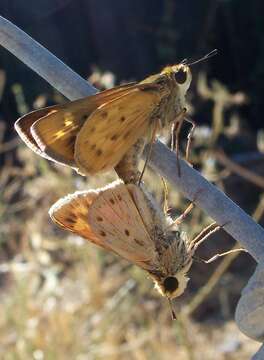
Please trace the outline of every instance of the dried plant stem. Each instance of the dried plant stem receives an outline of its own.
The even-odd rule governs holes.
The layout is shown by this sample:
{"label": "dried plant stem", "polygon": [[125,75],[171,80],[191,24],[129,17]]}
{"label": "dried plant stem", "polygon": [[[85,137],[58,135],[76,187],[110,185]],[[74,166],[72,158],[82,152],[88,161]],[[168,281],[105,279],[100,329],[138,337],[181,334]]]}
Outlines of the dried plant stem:
{"label": "dried plant stem", "polygon": [[263,189],[264,189],[264,179],[262,176],[258,175],[242,166],[238,164],[232,160],[221,150],[218,150],[214,152],[215,158],[224,166],[233,173],[235,173],[254,184]]}
{"label": "dried plant stem", "polygon": [[190,332],[188,332],[188,331],[190,320],[185,314],[186,313],[181,312],[181,313],[177,315],[177,319],[180,338],[181,338],[182,344],[185,350],[186,355],[188,360],[195,360],[195,356],[192,342],[190,339]]}
{"label": "dried plant stem", "polygon": [[9,141],[2,144],[0,142],[0,154],[7,152],[10,152],[8,151],[12,150],[17,147],[19,143],[19,139],[15,138],[16,139],[13,139]]}
{"label": "dried plant stem", "polygon": [[[225,257],[218,266],[208,280],[204,286],[200,288],[198,292],[192,299],[189,304],[184,307],[183,312],[184,314],[189,316],[203,303],[205,299],[212,291],[222,276],[226,271],[229,267],[233,261],[239,254],[239,252],[233,252]],[[236,244],[232,249],[232,250],[240,248],[239,244]]]}
{"label": "dried plant stem", "polygon": [[[166,146],[157,141],[153,146],[150,163],[153,168],[172,183],[175,187],[191,200],[199,193],[195,203],[215,220],[220,225],[225,224],[224,229],[245,247],[257,261],[264,261],[264,230],[256,223],[224,194],[206,180],[196,171],[180,159],[181,177],[178,176],[176,157]],[[50,83],[54,87],[68,98],[72,100],[96,93],[96,89],[65,65],[47,50],[18,28],[7,20],[0,16],[0,44],[6,48]]]}

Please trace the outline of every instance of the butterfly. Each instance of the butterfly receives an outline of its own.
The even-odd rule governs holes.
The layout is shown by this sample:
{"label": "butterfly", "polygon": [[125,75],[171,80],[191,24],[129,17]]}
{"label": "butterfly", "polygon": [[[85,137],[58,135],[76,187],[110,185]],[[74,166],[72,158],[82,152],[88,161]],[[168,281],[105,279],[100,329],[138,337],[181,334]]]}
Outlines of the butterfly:
{"label": "butterfly", "polygon": [[49,213],[52,220],[61,227],[74,233],[105,249],[114,253],[145,270],[154,281],[158,291],[170,301],[183,293],[189,280],[186,274],[191,266],[196,245],[185,237],[175,228],[173,220],[169,216],[165,216],[156,202],[143,186],[138,186],[134,184],[124,184],[120,179],[102,189],[83,191],[78,191],[59,200],[50,208]]}
{"label": "butterfly", "polygon": [[185,96],[192,79],[190,68],[187,64],[182,63],[166,67],[160,73],[150,76],[138,83],[132,83],[115,87],[82,99],[33,111],[23,116],[16,121],[15,128],[22,139],[33,151],[45,158],[71,167],[81,174],[90,175],[109,170],[117,165],[128,151],[142,138],[150,140],[151,135],[172,124],[181,124],[184,119],[185,111]]}

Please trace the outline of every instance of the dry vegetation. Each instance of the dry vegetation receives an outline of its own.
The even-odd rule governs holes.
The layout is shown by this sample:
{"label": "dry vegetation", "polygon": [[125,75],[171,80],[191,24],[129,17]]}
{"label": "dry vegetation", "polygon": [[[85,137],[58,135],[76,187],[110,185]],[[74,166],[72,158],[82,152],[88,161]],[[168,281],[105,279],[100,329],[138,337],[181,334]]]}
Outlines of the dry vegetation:
{"label": "dry vegetation", "polygon": [[[1,243],[0,292],[1,309],[0,318],[0,358],[5,360],[22,359],[48,360],[63,359],[138,359],[166,359],[197,360],[248,359],[260,346],[239,332],[233,320],[234,309],[241,290],[254,269],[254,263],[248,255],[232,255],[207,266],[197,260],[189,273],[191,280],[185,295],[175,302],[179,321],[172,322],[166,301],[153,289],[153,284],[141,270],[69,233],[62,231],[52,224],[48,216],[48,209],[58,198],[74,190],[98,187],[114,179],[114,174],[108,174],[103,178],[86,179],[72,173],[69,169],[53,165],[31,153],[21,142],[15,140],[0,146],[4,161],[0,174],[0,239]],[[221,169],[211,148],[215,149],[219,135],[224,134],[228,144],[235,137],[240,136],[241,130],[234,114],[224,122],[225,110],[235,102],[244,101],[246,97],[232,96],[219,84],[209,90],[204,77],[198,81],[200,95],[212,101],[213,128],[198,128],[193,151],[193,159],[207,177],[229,192],[238,182],[243,183],[242,174],[232,178],[232,165]],[[215,253],[232,247],[232,240],[222,232],[211,237],[199,251],[200,258],[207,258]],[[196,207],[182,227],[191,237],[200,231],[211,220]],[[177,192],[169,188],[169,203],[172,215],[176,215],[186,207],[187,203]],[[162,204],[161,179],[148,171],[145,180]],[[264,206],[261,201],[257,201],[248,207],[255,210],[255,216],[260,220]],[[11,156],[17,146],[16,160]]]}

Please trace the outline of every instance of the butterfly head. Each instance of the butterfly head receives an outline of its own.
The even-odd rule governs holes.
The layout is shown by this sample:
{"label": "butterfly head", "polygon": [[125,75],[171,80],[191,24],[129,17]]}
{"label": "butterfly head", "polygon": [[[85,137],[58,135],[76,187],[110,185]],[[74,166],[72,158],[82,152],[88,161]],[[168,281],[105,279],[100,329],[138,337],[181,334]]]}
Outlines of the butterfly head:
{"label": "butterfly head", "polygon": [[177,317],[174,308],[173,309],[172,299],[178,297],[183,294],[189,280],[189,279],[183,271],[172,276],[167,276],[163,281],[159,290],[162,294],[164,296],[167,298],[171,311],[172,319],[176,321]]}
{"label": "butterfly head", "polygon": [[185,94],[190,86],[191,80],[192,80],[192,76],[190,68],[188,65],[182,63],[166,67],[163,69],[162,74],[164,74],[170,77],[170,78],[179,89],[181,89],[184,94]]}
{"label": "butterfly head", "polygon": [[178,297],[183,294],[187,286],[189,279],[186,275],[186,272],[181,271],[173,275],[170,275],[162,279],[156,280],[156,286],[159,292],[164,296],[170,299],[172,299]]}

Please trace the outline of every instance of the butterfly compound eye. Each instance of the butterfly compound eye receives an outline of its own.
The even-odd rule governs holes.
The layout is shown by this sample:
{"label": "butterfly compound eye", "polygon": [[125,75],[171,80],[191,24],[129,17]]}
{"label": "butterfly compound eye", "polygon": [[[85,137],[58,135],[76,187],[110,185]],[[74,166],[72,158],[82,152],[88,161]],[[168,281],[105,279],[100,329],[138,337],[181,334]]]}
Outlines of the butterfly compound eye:
{"label": "butterfly compound eye", "polygon": [[187,72],[185,71],[181,68],[176,72],[174,74],[175,79],[178,84],[184,84],[187,79]]}
{"label": "butterfly compound eye", "polygon": [[165,289],[165,292],[173,293],[177,289],[179,285],[178,281],[175,277],[171,276],[170,276],[165,279],[163,284]]}

